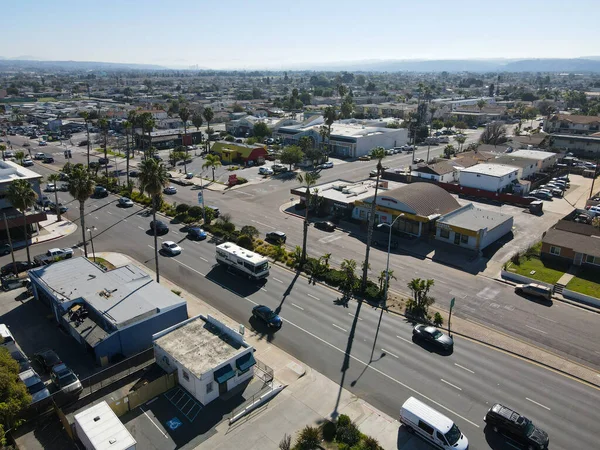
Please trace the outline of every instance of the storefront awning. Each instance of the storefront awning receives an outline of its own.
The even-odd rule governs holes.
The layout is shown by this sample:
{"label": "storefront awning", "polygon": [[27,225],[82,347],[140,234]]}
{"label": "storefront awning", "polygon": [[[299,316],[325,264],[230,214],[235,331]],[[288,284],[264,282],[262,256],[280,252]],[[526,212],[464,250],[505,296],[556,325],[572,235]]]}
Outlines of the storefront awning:
{"label": "storefront awning", "polygon": [[239,358],[236,361],[236,366],[239,371],[244,372],[254,365],[256,364],[256,362],[253,356],[252,352],[250,352],[243,355]]}
{"label": "storefront awning", "polygon": [[220,384],[225,382],[235,376],[235,372],[229,363],[223,367],[215,371],[214,372],[214,378],[216,382]]}

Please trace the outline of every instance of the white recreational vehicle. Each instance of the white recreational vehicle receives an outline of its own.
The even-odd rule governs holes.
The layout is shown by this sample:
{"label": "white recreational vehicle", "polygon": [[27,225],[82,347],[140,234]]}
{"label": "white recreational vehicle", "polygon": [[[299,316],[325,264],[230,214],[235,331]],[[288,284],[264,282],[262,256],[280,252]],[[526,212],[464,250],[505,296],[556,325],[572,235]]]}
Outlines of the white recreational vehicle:
{"label": "white recreational vehicle", "polygon": [[251,279],[259,279],[266,278],[269,274],[269,264],[267,258],[230,242],[227,242],[216,246],[216,260],[217,262],[237,271]]}

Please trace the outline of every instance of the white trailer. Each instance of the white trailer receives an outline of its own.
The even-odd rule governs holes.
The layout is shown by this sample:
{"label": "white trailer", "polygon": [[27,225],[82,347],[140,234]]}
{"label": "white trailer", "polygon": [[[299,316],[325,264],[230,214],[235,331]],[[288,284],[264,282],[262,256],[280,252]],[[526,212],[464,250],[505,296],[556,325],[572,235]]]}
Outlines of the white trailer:
{"label": "white trailer", "polygon": [[136,450],[136,441],[106,402],[107,401],[103,401],[74,416],[76,434],[87,450]]}
{"label": "white trailer", "polygon": [[230,242],[227,242],[216,246],[216,262],[234,270],[251,279],[256,280],[266,278],[269,274],[269,263],[267,258]]}

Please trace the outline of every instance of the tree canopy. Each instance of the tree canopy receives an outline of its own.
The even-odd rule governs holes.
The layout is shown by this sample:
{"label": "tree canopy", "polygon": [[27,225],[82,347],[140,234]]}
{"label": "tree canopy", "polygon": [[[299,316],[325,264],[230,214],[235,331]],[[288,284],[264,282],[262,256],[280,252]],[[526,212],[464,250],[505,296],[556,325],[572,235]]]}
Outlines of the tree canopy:
{"label": "tree canopy", "polygon": [[288,146],[283,149],[280,156],[280,160],[282,164],[289,164],[291,170],[292,165],[297,164],[302,161],[305,156],[300,147],[296,146]]}

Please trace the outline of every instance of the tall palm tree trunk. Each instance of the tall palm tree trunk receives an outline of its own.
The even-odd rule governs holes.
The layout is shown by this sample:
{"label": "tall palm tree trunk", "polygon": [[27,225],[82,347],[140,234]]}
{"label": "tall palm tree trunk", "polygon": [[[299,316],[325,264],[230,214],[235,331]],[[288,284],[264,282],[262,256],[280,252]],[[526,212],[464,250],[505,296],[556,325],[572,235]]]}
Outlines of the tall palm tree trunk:
{"label": "tall palm tree trunk", "polygon": [[368,230],[366,248],[365,259],[361,283],[361,289],[364,293],[365,288],[366,289],[368,273],[369,259],[370,249],[372,240],[374,225],[377,198],[380,175],[381,170],[378,163],[375,191],[373,203],[371,205],[371,209],[369,218],[368,223]]}
{"label": "tall palm tree trunk", "polygon": [[158,250],[157,238],[156,215],[156,196],[153,196],[152,203],[152,210],[154,225],[153,229],[154,239],[155,264],[156,274],[156,279],[157,283],[160,283],[159,267]]}
{"label": "tall palm tree trunk", "polygon": [[87,143],[87,166],[89,170],[90,160],[90,139],[89,128],[89,124],[86,120]]}
{"label": "tall palm tree trunk", "polygon": [[59,203],[58,202],[58,192],[56,188],[55,190],[55,208],[57,216],[57,221],[61,221],[62,220]]}
{"label": "tall palm tree trunk", "polygon": [[303,238],[302,255],[301,259],[303,263],[306,262],[307,254],[307,237],[309,222],[308,218],[309,216],[310,192],[311,189],[307,188],[306,195],[306,200],[305,219],[303,225]]}
{"label": "tall palm tree trunk", "polygon": [[129,176],[130,156],[129,135],[130,134],[126,133],[126,184],[128,189],[129,187],[129,182],[130,184]]}
{"label": "tall palm tree trunk", "polygon": [[[104,157],[106,161],[107,159],[107,152],[108,151],[107,144],[107,135],[105,131],[104,136]],[[109,184],[108,181],[108,163],[106,163],[105,166],[105,172],[107,186]]]}
{"label": "tall palm tree trunk", "polygon": [[80,201],[80,223],[82,234],[82,241],[84,250],[84,254],[86,258],[88,257],[86,241],[86,237],[85,218],[85,207],[84,202]]}
{"label": "tall palm tree trunk", "polygon": [[184,143],[185,152],[184,167],[184,171],[187,175],[187,167],[188,151],[188,147],[185,141],[186,141],[187,133],[187,127],[185,123],[184,125]]}
{"label": "tall palm tree trunk", "polygon": [[24,236],[26,247],[27,259],[28,263],[31,263],[30,250],[30,246],[27,231],[27,222],[26,209],[22,212],[24,224]]}

